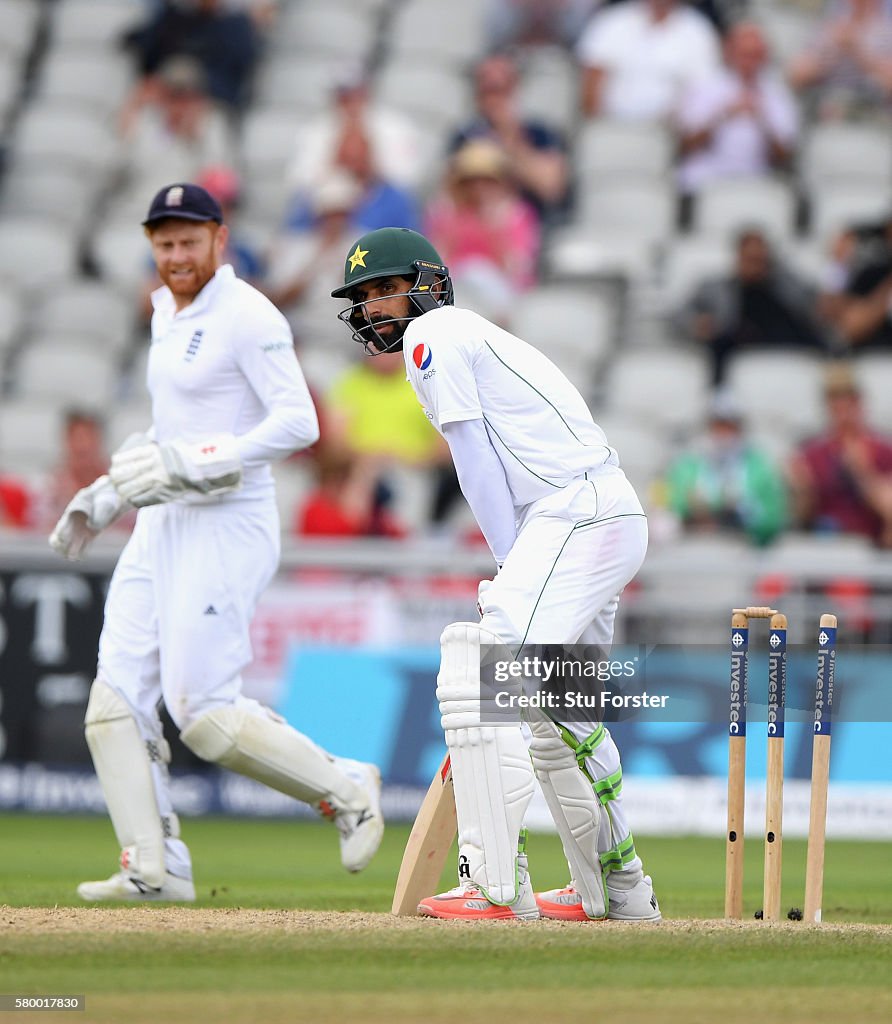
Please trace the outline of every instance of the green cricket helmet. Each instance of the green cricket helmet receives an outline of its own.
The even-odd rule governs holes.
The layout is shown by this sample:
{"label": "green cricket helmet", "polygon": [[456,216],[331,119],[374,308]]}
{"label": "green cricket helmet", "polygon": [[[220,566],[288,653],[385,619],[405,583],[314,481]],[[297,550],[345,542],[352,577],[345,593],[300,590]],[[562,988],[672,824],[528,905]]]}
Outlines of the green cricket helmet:
{"label": "green cricket helmet", "polygon": [[[345,261],[344,284],[331,292],[334,298],[350,298],[353,304],[338,314],[351,331],[354,340],[361,344],[369,355],[401,350],[406,327],[412,319],[441,306],[452,305],[454,300],[453,288],[448,269],[431,243],[422,235],[407,228],[389,227],[366,233],[352,247]],[[370,313],[366,308],[368,303],[381,300],[357,299],[353,290],[378,278],[406,278],[408,283],[405,291],[395,291],[383,297],[390,298],[409,297],[408,312],[400,317],[388,317],[382,313]]]}

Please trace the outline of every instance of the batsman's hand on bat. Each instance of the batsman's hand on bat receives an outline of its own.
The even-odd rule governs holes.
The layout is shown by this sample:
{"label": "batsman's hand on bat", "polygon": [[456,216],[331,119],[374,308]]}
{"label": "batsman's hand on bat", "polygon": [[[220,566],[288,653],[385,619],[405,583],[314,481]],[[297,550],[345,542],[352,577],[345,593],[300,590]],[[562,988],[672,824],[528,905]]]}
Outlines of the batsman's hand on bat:
{"label": "batsman's hand on bat", "polygon": [[171,501],[191,492],[207,495],[223,495],[241,487],[242,469],[235,439],[232,435],[218,435],[201,442],[174,441],[166,444],[150,443],[118,452],[113,456],[109,475],[119,495],[134,506],[143,507]]}

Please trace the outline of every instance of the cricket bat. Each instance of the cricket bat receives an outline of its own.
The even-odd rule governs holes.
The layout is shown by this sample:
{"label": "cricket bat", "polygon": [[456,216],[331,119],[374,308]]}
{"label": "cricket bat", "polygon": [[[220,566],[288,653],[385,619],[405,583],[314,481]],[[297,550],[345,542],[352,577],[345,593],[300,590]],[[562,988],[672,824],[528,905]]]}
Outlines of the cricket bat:
{"label": "cricket bat", "polygon": [[391,911],[394,916],[415,916],[419,902],[426,897],[435,894],[448,855],[457,832],[457,823],[450,758],[448,754],[434,777],[413,825],[402,860],[396,884]]}

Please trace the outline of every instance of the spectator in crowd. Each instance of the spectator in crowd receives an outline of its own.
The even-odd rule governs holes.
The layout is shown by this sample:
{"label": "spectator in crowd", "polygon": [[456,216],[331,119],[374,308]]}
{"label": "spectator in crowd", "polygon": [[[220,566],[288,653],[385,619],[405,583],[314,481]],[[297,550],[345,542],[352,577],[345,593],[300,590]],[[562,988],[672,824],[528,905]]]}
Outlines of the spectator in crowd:
{"label": "spectator in crowd", "polygon": [[835,312],[835,326],[845,348],[851,352],[892,349],[892,318],[889,313],[892,300],[892,216],[881,226],[854,232],[845,283],[836,299]]}
{"label": "spectator in crowd", "polygon": [[123,132],[126,187],[131,192],[141,194],[157,187],[157,180],[194,180],[205,167],[222,164],[231,164],[235,148],[228,119],[207,93],[205,72],[194,58],[179,56],[172,58],[159,68],[154,80],[152,96],[126,125]]}
{"label": "spectator in crowd", "polygon": [[[361,196],[353,212],[353,222],[358,233],[387,226],[416,227],[419,223],[419,213],[414,193],[400,182],[405,175],[404,171],[396,179],[389,177],[391,161],[379,158],[385,152],[393,153],[385,143],[386,135],[377,142],[366,103],[367,92],[364,84],[357,93],[361,98],[342,102],[344,116],[339,126],[333,120],[326,128],[336,128],[337,132],[331,138],[335,148],[329,153],[329,163],[319,163],[318,174],[307,178],[304,186],[295,192],[285,226],[289,230],[304,230],[313,225],[313,196],[334,172],[352,177],[360,186]],[[298,178],[292,175],[292,184],[297,184]]]}
{"label": "spectator in crowd", "polygon": [[850,368],[843,363],[829,370],[825,385],[825,397],[828,427],[826,433],[800,446],[792,457],[789,473],[796,521],[803,527],[818,532],[849,533],[868,537],[881,547],[892,547],[892,438],[875,432],[867,425],[860,393]]}
{"label": "spectator in crowd", "polygon": [[28,528],[34,525],[34,511],[32,497],[25,483],[14,476],[0,471],[0,529],[22,528]]}
{"label": "spectator in crowd", "polygon": [[713,369],[713,384],[720,385],[724,380],[729,359],[740,350],[752,348],[809,348],[826,352],[828,342],[823,329],[814,316],[815,297],[812,291],[777,260],[766,237],[759,229],[745,229],[737,237],[735,266],[729,276],[706,280],[699,285],[682,313],[683,328],[690,337],[708,347]]}
{"label": "spectator in crowd", "polygon": [[342,69],[336,80],[329,108],[299,128],[295,142],[294,151],[286,172],[290,189],[298,196],[309,196],[322,184],[333,170],[338,169],[351,173],[362,179],[368,176],[390,184],[396,189],[411,194],[421,185],[426,169],[422,142],[411,122],[399,113],[373,102],[367,74],[362,68],[350,67]]}
{"label": "spectator in crowd", "polygon": [[105,426],[100,416],[88,410],[74,408],[67,411],[64,416],[61,460],[51,471],[46,486],[42,490],[46,497],[46,506],[40,512],[44,524],[51,526],[56,523],[68,504],[78,491],[88,486],[109,470],[109,458],[105,441]]}
{"label": "spectator in crowd", "polygon": [[535,282],[540,233],[536,213],[518,195],[508,173],[506,155],[492,139],[477,139],[469,142],[452,156],[445,191],[433,201],[428,211],[426,232],[450,269],[453,279],[478,311],[501,323],[508,322],[516,297]]}
{"label": "spectator in crowd", "polygon": [[158,70],[172,57],[185,56],[193,59],[203,68],[210,97],[230,108],[240,107],[247,99],[251,76],[259,53],[259,38],[255,22],[249,12],[228,9],[224,0],[162,0],[146,22],[129,31],[124,38],[124,46],[134,57],[140,78],[126,105],[127,116],[131,116],[147,102],[153,102]]}
{"label": "spectator in crowd", "polygon": [[798,132],[798,114],[795,98],[780,75],[770,66],[768,48],[762,28],[751,22],[740,22],[729,30],[724,42],[725,66],[691,86],[681,103],[677,118],[682,158],[679,168],[679,183],[683,194],[692,194],[711,181],[727,177],[760,175],[786,167],[792,154]]}
{"label": "spectator in crowd", "polygon": [[596,0],[487,0],[485,14],[488,49],[492,51],[513,47],[530,47],[556,45],[569,49],[578,37]]}
{"label": "spectator in crowd", "polygon": [[362,359],[337,379],[326,396],[325,409],[329,442],[338,449],[347,452],[354,461],[353,472],[360,473],[373,472],[378,490],[377,504],[386,508],[396,486],[391,469],[395,466],[411,467],[429,473],[436,485],[442,466],[451,463],[446,446],[426,418],[406,380],[405,362],[401,353],[390,353],[371,359]]}
{"label": "spectator in crowd", "polygon": [[323,344],[340,338],[340,324],[331,317],[331,281],[343,271],[343,254],[360,231],[356,220],[363,193],[361,186],[352,176],[342,171],[335,171],[315,190],[312,200],[313,221],[308,229],[283,232],[275,241],[269,255],[269,278],[266,290],[269,298],[287,314],[298,343]]}
{"label": "spectator in crowd", "polygon": [[706,432],[675,460],[668,469],[665,482],[668,506],[688,531],[730,531],[743,533],[756,544],[766,544],[775,538],[786,524],[786,489],[783,474],[764,451],[747,438],[741,414],[726,394],[718,393],[714,399]]}
{"label": "spectator in crowd", "polygon": [[596,11],[584,31],[577,48],[577,56],[583,71],[582,109],[588,117],[602,116],[625,120],[655,120],[668,118],[677,107],[681,97],[698,78],[711,74],[719,67],[720,47],[718,32],[705,16],[677,0],[627,0]]}
{"label": "spectator in crowd", "polygon": [[370,536],[400,538],[406,536],[407,530],[388,509],[389,493],[377,480],[377,460],[353,456],[339,446],[327,444],[320,447],[314,466],[317,478],[317,488],[309,494],[298,510],[293,524],[295,533],[302,536],[357,537]]}
{"label": "spectator in crowd", "polygon": [[519,70],[514,60],[506,54],[493,54],[479,63],[474,71],[476,114],[470,122],[459,129],[451,141],[450,149],[453,153],[470,141],[480,138],[488,138],[499,144],[506,155],[510,173],[524,198],[543,216],[550,216],[564,210],[568,202],[569,166],[565,141],[558,132],[543,122],[521,116],[518,102]]}
{"label": "spectator in crowd", "polygon": [[805,94],[815,114],[822,119],[842,119],[860,115],[889,114],[892,97],[892,17],[883,0],[838,0],[828,8],[811,44],[791,62],[789,76],[794,88]]}

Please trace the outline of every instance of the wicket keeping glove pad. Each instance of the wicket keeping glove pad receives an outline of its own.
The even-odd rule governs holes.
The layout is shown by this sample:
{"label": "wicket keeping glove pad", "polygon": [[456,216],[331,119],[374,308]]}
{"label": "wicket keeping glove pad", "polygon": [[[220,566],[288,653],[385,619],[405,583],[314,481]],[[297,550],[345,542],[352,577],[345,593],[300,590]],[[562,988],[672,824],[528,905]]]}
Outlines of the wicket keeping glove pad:
{"label": "wicket keeping glove pad", "polygon": [[242,468],[235,438],[228,434],[220,434],[199,443],[176,441],[165,444],[151,443],[125,451],[118,451],[113,457],[109,475],[119,495],[137,507],[159,504],[176,499],[191,491],[213,497],[239,489],[242,479]]}
{"label": "wicket keeping glove pad", "polygon": [[104,474],[87,487],[79,490],[67,506],[49,537],[49,545],[65,558],[71,560],[79,560],[90,542],[103,530],[117,520],[129,506],[116,490],[109,477]]}

